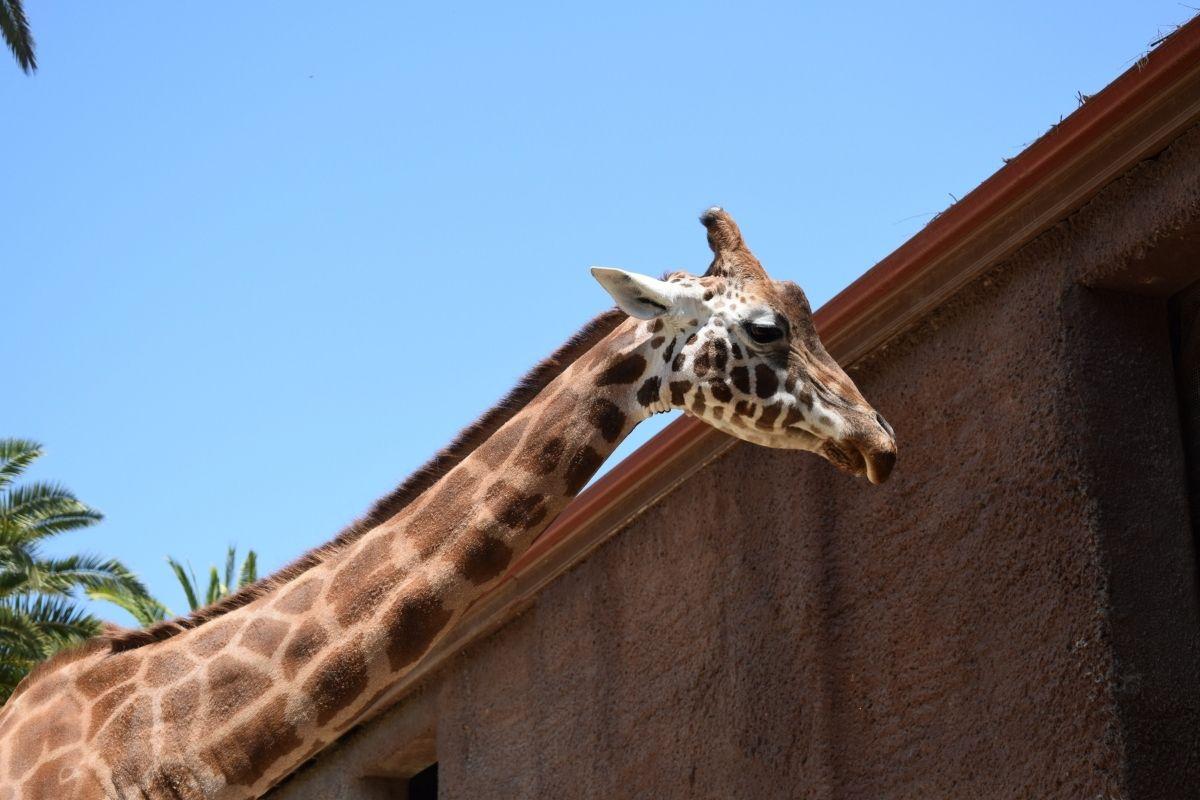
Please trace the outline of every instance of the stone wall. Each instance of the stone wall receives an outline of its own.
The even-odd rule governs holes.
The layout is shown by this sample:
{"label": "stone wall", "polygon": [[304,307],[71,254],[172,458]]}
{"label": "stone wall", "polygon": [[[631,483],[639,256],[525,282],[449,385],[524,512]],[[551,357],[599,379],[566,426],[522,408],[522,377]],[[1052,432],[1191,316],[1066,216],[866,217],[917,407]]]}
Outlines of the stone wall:
{"label": "stone wall", "polygon": [[697,474],[542,593],[532,608],[452,661],[413,698],[341,744],[272,795],[279,798],[404,797],[400,753],[420,733],[439,763],[441,798],[657,798],[1194,797],[1200,782],[1200,613],[1165,298],[1106,291],[1095,278],[1153,259],[1155,247],[1200,216],[1200,134],[1192,131],[854,369],[855,380],[899,434],[900,460],[891,481],[879,488],[842,475],[811,455],[739,446]]}

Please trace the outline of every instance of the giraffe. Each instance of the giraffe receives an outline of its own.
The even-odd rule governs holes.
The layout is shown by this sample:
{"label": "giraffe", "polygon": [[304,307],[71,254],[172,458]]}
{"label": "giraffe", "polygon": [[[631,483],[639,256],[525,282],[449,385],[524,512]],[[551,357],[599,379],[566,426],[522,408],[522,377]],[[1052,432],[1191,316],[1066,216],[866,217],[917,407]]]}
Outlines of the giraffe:
{"label": "giraffe", "polygon": [[679,408],[740,439],[759,444],[815,452],[842,470],[877,483],[886,480],[895,462],[895,434],[820,344],[804,292],[795,284],[771,280],[748,248],[732,216],[715,206],[701,216],[714,257],[703,277],[676,271],[662,280],[617,269],[593,267],[592,273],[617,303],[529,375],[525,383],[341,536],[279,573],[206,610],[149,629],[110,635],[53,659],[27,678],[0,713],[0,800],[86,800],[138,798],[229,800],[257,797],[369,714],[379,699],[435,645],[582,488],[634,425],[653,414]]}

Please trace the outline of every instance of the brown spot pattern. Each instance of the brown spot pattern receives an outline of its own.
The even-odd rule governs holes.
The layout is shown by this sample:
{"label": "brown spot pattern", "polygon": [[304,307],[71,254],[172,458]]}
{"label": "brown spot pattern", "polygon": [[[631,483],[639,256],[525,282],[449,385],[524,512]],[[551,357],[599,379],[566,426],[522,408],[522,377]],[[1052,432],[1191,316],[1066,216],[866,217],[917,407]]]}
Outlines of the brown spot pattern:
{"label": "brown spot pattern", "polygon": [[97,700],[91,708],[87,738],[92,739],[101,728],[116,711],[133,693],[135,687],[131,684],[126,684],[115,689]]}
{"label": "brown spot pattern", "polygon": [[385,616],[384,625],[388,635],[387,655],[392,670],[399,670],[411,664],[423,655],[441,630],[448,624],[452,617],[451,611],[445,608],[441,600],[431,586],[425,582],[415,582],[408,591],[394,603]]}
{"label": "brown spot pattern", "polygon": [[693,370],[697,376],[704,376],[709,370],[711,366],[711,357],[710,352],[711,342],[706,342],[696,355],[693,361]]}
{"label": "brown spot pattern", "polygon": [[[61,672],[56,674],[46,674],[27,691],[22,694],[23,707],[27,710],[34,708],[59,695],[65,690],[67,681]],[[0,739],[4,736],[5,731],[15,717],[10,714],[5,722],[0,724]]]}
{"label": "brown spot pattern", "polygon": [[605,398],[598,398],[592,401],[588,411],[588,421],[599,430],[603,438],[610,443],[615,442],[620,435],[627,418],[618,405]]}
{"label": "brown spot pattern", "polygon": [[774,403],[763,408],[762,414],[755,424],[760,428],[767,429],[771,429],[782,410],[782,403]]}
{"label": "brown spot pattern", "polygon": [[278,697],[263,708],[254,719],[236,727],[225,736],[217,740],[204,756],[204,760],[215,770],[224,775],[231,786],[250,786],[257,782],[275,762],[297,749],[303,744],[295,726],[286,720],[286,698]]}
{"label": "brown spot pattern", "polygon": [[420,557],[427,558],[435,552],[464,521],[470,510],[464,506],[463,498],[469,496],[475,485],[475,480],[463,467],[459,467],[446,476],[430,491],[434,493],[423,508],[418,511],[406,526],[404,536],[415,546]]}
{"label": "brown spot pattern", "polygon": [[675,357],[672,363],[672,370],[678,372],[683,368],[686,358],[685,350],[681,348],[679,352]]}
{"label": "brown spot pattern", "polygon": [[565,449],[564,442],[561,438],[556,437],[545,442],[540,449],[528,449],[520,453],[515,460],[515,465],[532,473],[540,475],[550,474],[558,467]]}
{"label": "brown spot pattern", "polygon": [[[78,754],[74,760],[69,752],[41,764],[21,787],[20,800],[63,800],[67,798],[77,797],[78,778],[71,778],[65,781],[59,780],[64,773],[69,774],[78,759]],[[99,793],[90,794],[85,796],[99,798],[104,797],[102,788]]]}
{"label": "brown spot pattern", "polygon": [[203,791],[199,783],[187,767],[182,764],[165,763],[155,766],[153,775],[147,781],[148,796],[154,798],[171,798],[175,800],[202,797]]}
{"label": "brown spot pattern", "polygon": [[134,677],[141,662],[139,657],[129,657],[125,654],[115,654],[106,657],[85,671],[76,680],[76,685],[86,698],[92,699],[119,684]]}
{"label": "brown spot pattern", "polygon": [[160,702],[160,709],[161,717],[165,725],[170,728],[182,728],[188,726],[197,716],[199,700],[201,696],[199,678],[193,678],[182,683],[163,696]]}
{"label": "brown spot pattern", "polygon": [[152,711],[151,698],[147,696],[135,696],[119,710],[105,727],[103,735],[100,740],[100,751],[105,760],[115,768],[123,768],[133,771],[138,769],[151,758],[150,742],[145,733],[150,727]]}
{"label": "brown spot pattern", "polygon": [[518,447],[529,420],[525,417],[516,417],[477,448],[474,454],[480,462],[489,467],[496,467],[502,464]]}
{"label": "brown spot pattern", "polygon": [[661,379],[657,376],[653,376],[645,381],[639,389],[636,396],[637,401],[643,406],[649,406],[656,402],[659,396],[659,392],[661,387]]}
{"label": "brown spot pattern", "polygon": [[239,641],[239,645],[265,657],[271,657],[277,649],[279,645],[289,628],[286,624],[277,620],[261,617],[253,620],[248,624]]}
{"label": "brown spot pattern", "polygon": [[210,722],[219,724],[263,696],[270,687],[271,681],[265,672],[230,655],[223,655],[207,667],[208,701],[206,715]]}
{"label": "brown spot pattern", "polygon": [[736,366],[730,372],[730,377],[733,382],[735,387],[743,394],[749,394],[751,390],[749,372],[745,366]]}
{"label": "brown spot pattern", "polygon": [[191,652],[203,658],[211,657],[225,647],[242,625],[242,620],[237,617],[228,617],[203,624],[190,643]]}
{"label": "brown spot pattern", "polygon": [[153,688],[161,687],[180,680],[197,665],[183,652],[169,650],[164,653],[152,655],[149,660],[144,680],[146,685]]}
{"label": "brown spot pattern", "polygon": [[671,395],[671,402],[673,406],[680,407],[684,405],[686,393],[691,389],[691,385],[690,381],[671,381],[668,385]]}
{"label": "brown spot pattern", "polygon": [[391,532],[373,531],[365,536],[358,544],[356,552],[339,566],[329,583],[326,593],[326,598],[337,598],[353,590],[356,584],[366,575],[391,561],[392,552],[395,536]]}
{"label": "brown spot pattern", "polygon": [[328,635],[321,625],[311,619],[306,621],[295,632],[288,641],[282,655],[282,664],[285,677],[290,680],[302,666],[310,662],[328,641]]}
{"label": "brown spot pattern", "polygon": [[665,337],[661,336],[654,336],[650,341],[650,345],[651,349],[656,349],[662,345],[665,341]]}
{"label": "brown spot pattern", "polygon": [[602,372],[595,383],[600,386],[631,384],[643,375],[646,367],[646,360],[640,353],[632,352],[618,359]]}
{"label": "brown spot pattern", "polygon": [[585,445],[574,454],[568,462],[565,474],[567,493],[572,496],[578,493],[592,476],[599,468],[603,460],[599,453],[590,446]]}
{"label": "brown spot pattern", "polygon": [[779,383],[778,378],[774,370],[762,363],[756,365],[755,372],[756,392],[759,397],[765,399],[774,395],[778,389]]}
{"label": "brown spot pattern", "polygon": [[[25,721],[11,741],[12,748],[9,758],[9,777],[14,780],[24,775],[35,766],[44,751],[53,751],[66,746],[80,738],[79,730],[69,717],[56,713],[57,709],[51,708]],[[121,699],[128,696],[128,690],[133,687],[123,687],[114,691],[125,693]],[[111,714],[111,707],[105,715]]]}
{"label": "brown spot pattern", "polygon": [[456,543],[456,551],[453,557],[453,564],[456,571],[475,585],[481,585],[500,575],[510,562],[513,555],[513,549],[500,538],[481,531],[468,533],[460,543]]}
{"label": "brown spot pattern", "polygon": [[673,353],[678,339],[672,339],[667,346],[663,354],[663,359],[664,363],[670,363],[672,359]]}
{"label": "brown spot pattern", "polygon": [[374,572],[360,578],[358,583],[333,599],[333,609],[340,625],[349,626],[368,617],[381,606],[404,578],[405,573],[403,569],[390,564],[386,564]]}
{"label": "brown spot pattern", "polygon": [[524,492],[503,480],[498,480],[488,488],[485,498],[485,502],[497,520],[510,528],[529,529],[538,524],[546,515],[545,499],[542,495]]}
{"label": "brown spot pattern", "polygon": [[723,380],[715,379],[710,382],[709,387],[713,397],[717,401],[723,403],[727,403],[731,401],[733,397],[733,393],[727,384]]}
{"label": "brown spot pattern", "polygon": [[322,586],[322,582],[319,578],[311,577],[285,592],[273,605],[273,609],[286,614],[302,614],[310,609],[317,597]]}
{"label": "brown spot pattern", "polygon": [[718,373],[724,373],[727,367],[728,361],[728,352],[725,340],[717,339],[711,342],[711,346],[713,353],[713,363],[715,368]]}
{"label": "brown spot pattern", "polygon": [[314,673],[306,682],[304,690],[311,700],[316,711],[316,721],[319,726],[324,726],[357,699],[367,688],[369,675],[368,664],[362,650],[362,636],[338,648],[319,665]]}

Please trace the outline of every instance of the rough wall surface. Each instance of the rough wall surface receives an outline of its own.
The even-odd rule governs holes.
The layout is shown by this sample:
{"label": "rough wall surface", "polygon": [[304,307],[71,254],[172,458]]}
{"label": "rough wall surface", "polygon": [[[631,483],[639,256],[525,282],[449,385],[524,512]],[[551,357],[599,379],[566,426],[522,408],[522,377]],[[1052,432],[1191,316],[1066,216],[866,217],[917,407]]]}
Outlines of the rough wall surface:
{"label": "rough wall surface", "polygon": [[[899,433],[901,459],[891,482],[877,488],[841,475],[812,456],[740,445],[655,506],[542,594],[534,608],[459,656],[423,693],[434,698],[442,798],[877,798],[1179,798],[1196,796],[1200,778],[1200,617],[1164,301],[1083,288],[1080,279],[1147,254],[1149,244],[1195,213],[1200,192],[1200,135],[1193,131],[853,371],[856,381]],[[325,797],[303,787],[350,760],[336,751],[276,795],[280,797]],[[368,733],[375,742],[393,723],[385,716]]]}

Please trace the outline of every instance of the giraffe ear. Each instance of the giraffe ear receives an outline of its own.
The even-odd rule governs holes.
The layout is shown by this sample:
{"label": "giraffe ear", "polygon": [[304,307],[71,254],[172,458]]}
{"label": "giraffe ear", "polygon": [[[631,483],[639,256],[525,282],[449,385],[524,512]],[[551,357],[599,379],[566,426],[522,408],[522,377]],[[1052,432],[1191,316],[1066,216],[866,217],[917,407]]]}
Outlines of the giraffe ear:
{"label": "giraffe ear", "polygon": [[646,320],[674,313],[678,310],[679,302],[687,294],[683,287],[647,276],[614,268],[592,267],[591,272],[604,289],[611,295],[621,309],[631,316]]}

